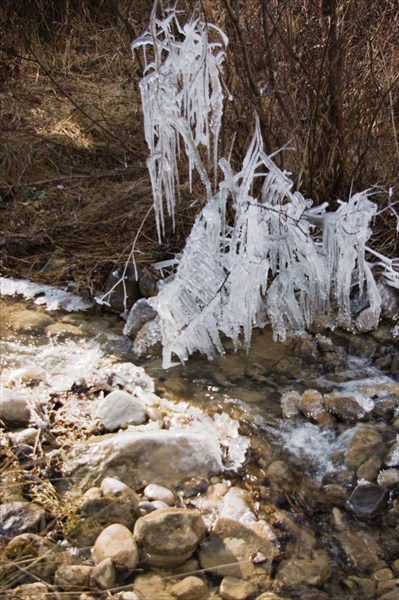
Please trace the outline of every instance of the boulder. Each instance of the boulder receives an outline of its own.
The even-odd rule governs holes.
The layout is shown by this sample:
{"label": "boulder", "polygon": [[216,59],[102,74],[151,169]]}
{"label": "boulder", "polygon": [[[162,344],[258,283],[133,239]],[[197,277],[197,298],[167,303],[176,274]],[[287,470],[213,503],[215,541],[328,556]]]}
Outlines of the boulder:
{"label": "boulder", "polygon": [[138,547],[136,542],[130,530],[120,524],[113,524],[104,529],[97,538],[92,549],[92,556],[96,565],[98,565],[108,558],[112,559],[117,571],[126,572],[132,571],[137,567],[139,558]]}
{"label": "boulder", "polygon": [[100,400],[97,404],[96,415],[100,420],[105,429],[110,432],[115,431],[122,426],[127,424],[138,425],[143,423],[147,419],[146,411],[146,407],[144,403],[140,398],[121,390],[115,390]]}
{"label": "boulder", "polygon": [[176,567],[186,562],[197,548],[205,533],[206,527],[199,511],[195,510],[175,508],[167,508],[154,511],[138,519],[134,528],[134,535],[141,548],[141,561],[147,565],[161,567]]}

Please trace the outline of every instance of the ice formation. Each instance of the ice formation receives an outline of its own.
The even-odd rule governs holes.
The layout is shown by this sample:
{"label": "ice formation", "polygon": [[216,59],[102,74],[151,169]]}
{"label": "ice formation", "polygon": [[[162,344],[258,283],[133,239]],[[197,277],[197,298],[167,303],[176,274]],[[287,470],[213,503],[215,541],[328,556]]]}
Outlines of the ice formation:
{"label": "ice formation", "polygon": [[[151,303],[158,312],[162,336],[164,368],[170,366],[174,355],[184,362],[196,350],[210,357],[223,350],[222,335],[232,338],[234,345],[249,347],[252,329],[270,322],[276,339],[285,339],[288,334],[301,334],[317,320],[330,327],[340,326],[354,330],[366,331],[377,327],[381,309],[381,298],[369,263],[366,259],[367,241],[371,234],[370,224],[377,211],[377,205],[370,200],[370,190],[355,194],[334,212],[329,212],[327,203],[316,207],[293,188],[289,173],[282,171],[264,151],[259,121],[239,173],[234,174],[228,159],[217,160],[217,144],[223,105],[223,90],[220,80],[226,37],[219,29],[220,43],[208,43],[208,26],[198,19],[181,28],[174,10],[162,21],[153,12],[149,31],[133,43],[134,48],[151,46],[154,59],[147,63],[141,86],[146,138],[150,151],[148,163],[153,189],[158,231],[163,229],[163,201],[173,216],[175,205],[175,188],[178,183],[178,160],[181,141],[188,159],[190,176],[196,168],[205,187],[206,203],[195,221],[173,280],[165,284]],[[219,176],[217,188],[213,189],[199,151],[201,144],[213,157]],[[377,254],[389,284],[399,288],[399,276],[395,262]]]}

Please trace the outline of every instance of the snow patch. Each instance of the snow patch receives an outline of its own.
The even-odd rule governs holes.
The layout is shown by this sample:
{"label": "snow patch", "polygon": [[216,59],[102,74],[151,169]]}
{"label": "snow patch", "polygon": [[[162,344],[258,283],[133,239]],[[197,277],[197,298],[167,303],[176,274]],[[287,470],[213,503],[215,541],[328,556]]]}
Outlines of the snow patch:
{"label": "snow patch", "polygon": [[46,310],[52,311],[61,309],[70,312],[86,310],[93,306],[93,303],[69,292],[64,289],[42,284],[35,283],[27,280],[10,278],[0,277],[0,296],[10,296],[21,295],[26,299],[35,299],[34,303],[38,305],[45,305]]}

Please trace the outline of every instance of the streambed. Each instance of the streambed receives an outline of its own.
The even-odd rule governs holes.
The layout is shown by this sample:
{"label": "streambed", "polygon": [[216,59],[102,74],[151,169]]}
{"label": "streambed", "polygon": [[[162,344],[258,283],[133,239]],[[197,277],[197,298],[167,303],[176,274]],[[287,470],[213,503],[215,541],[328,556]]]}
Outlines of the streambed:
{"label": "streambed", "polygon": [[[257,527],[266,527],[273,550],[266,579],[248,591],[248,597],[293,598],[394,598],[398,592],[399,576],[399,470],[398,430],[399,378],[395,363],[399,343],[385,331],[355,339],[337,332],[332,338],[321,336],[284,344],[275,344],[269,331],[255,332],[250,354],[227,350],[226,355],[210,362],[201,357],[193,357],[186,365],[163,371],[159,358],[141,362],[154,384],[140,383],[152,410],[148,423],[135,426],[138,434],[161,436],[159,432],[190,431],[193,423],[196,435],[208,434],[209,446],[217,439],[224,451],[219,467],[205,477],[201,461],[190,463],[192,470],[166,482],[184,507],[201,510],[207,526],[206,540],[211,540],[224,495],[215,501],[217,485],[244,492],[246,505]],[[115,371],[115,365],[139,364],[132,352],[132,344],[122,333],[124,322],[112,313],[101,312],[97,307],[77,312],[74,306],[50,311],[43,296],[30,298],[4,297],[1,301],[2,381],[6,389],[29,394],[44,407],[30,425],[37,433],[32,441],[17,442],[22,427],[6,427],[3,433],[2,502],[33,500],[49,512],[57,510],[27,478],[43,476],[60,503],[67,503],[101,483],[75,470],[72,476],[58,463],[93,436],[110,436],[93,416],[93,406],[116,387],[129,390]],[[151,576],[159,598],[177,597],[170,592],[169,573],[144,565],[145,586],[136,573],[127,584],[139,598],[150,598]],[[207,564],[206,547],[200,546],[193,555],[191,568],[205,578],[210,599],[227,597],[222,586],[224,574],[218,566]],[[75,561],[90,566],[90,553],[78,552],[83,540],[70,535],[72,527],[64,513],[45,533],[54,543],[75,549],[80,558]],[[200,476],[205,482],[195,496],[179,496],[176,486],[191,477]],[[53,457],[42,471],[27,467],[18,452],[28,452],[31,447],[33,460]],[[148,481],[145,470],[135,473],[134,488],[139,495]],[[104,455],[111,474],[123,479],[125,473]],[[250,583],[259,575],[245,574],[235,579]],[[12,476],[19,481],[14,495],[10,489]],[[16,578],[8,580],[10,589],[22,583]],[[241,520],[235,507],[227,518]],[[217,504],[212,513],[206,507],[211,501]],[[92,596],[101,597],[99,589],[90,589]],[[206,455],[206,444],[197,446]],[[178,464],[166,466],[173,473]],[[132,430],[122,426],[124,436]],[[40,439],[43,454],[37,452]],[[54,580],[46,583],[53,590]],[[110,475],[106,468],[101,477]],[[5,549],[10,540],[3,539]]]}

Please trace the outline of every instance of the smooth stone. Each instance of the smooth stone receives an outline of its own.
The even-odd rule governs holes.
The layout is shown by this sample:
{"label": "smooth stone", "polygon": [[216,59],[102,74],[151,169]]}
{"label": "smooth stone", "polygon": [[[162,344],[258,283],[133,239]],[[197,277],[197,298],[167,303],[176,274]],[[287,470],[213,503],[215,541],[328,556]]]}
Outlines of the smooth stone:
{"label": "smooth stone", "polygon": [[136,492],[124,483],[118,479],[110,477],[105,477],[101,483],[100,488],[102,494],[106,497],[111,497],[126,501],[133,505],[135,510],[139,509],[138,508],[139,502],[139,497]]}
{"label": "smooth stone", "polygon": [[168,506],[165,502],[159,501],[141,501],[139,504],[140,515],[143,516],[148,513],[152,512],[161,508],[168,508]]}
{"label": "smooth stone", "polygon": [[[60,554],[59,549],[56,545],[45,538],[33,533],[26,533],[14,537],[7,545],[4,550],[4,557],[10,562],[9,567],[10,576],[12,575],[14,582],[31,580],[35,581],[39,580],[52,583],[54,575],[60,562]],[[29,566],[29,570],[22,571],[18,568],[18,564],[12,565],[19,561],[24,561]],[[5,579],[8,574],[8,569],[4,565],[3,575]]]}
{"label": "smooth stone", "polygon": [[8,427],[25,427],[30,424],[31,414],[30,400],[28,394],[11,389],[0,387],[0,420]]}
{"label": "smooth stone", "polygon": [[113,559],[109,557],[105,559],[93,567],[91,572],[90,579],[90,586],[94,587],[93,586],[103,590],[108,590],[115,587],[116,581],[116,572],[115,565]]}
{"label": "smooth stone", "polygon": [[329,563],[323,556],[322,558],[310,559],[293,558],[282,562],[277,572],[276,579],[279,582],[285,587],[296,588],[302,585],[321,586],[327,581],[331,574],[331,568]]}
{"label": "smooth stone", "polygon": [[311,421],[322,426],[330,427],[334,425],[334,421],[330,414],[327,411],[324,405],[322,394],[318,390],[309,389],[304,392],[300,401],[300,408],[305,417]]}
{"label": "smooth stone", "polygon": [[167,508],[157,510],[139,518],[136,522],[134,529],[134,535],[141,548],[141,560],[145,565],[160,567],[175,567],[186,562],[197,548],[206,531],[205,524],[199,511],[194,509]]}
{"label": "smooth stone", "polygon": [[186,577],[174,585],[171,589],[171,594],[179,600],[205,600],[208,596],[208,587],[206,583],[201,578],[194,576]]}
{"label": "smooth stone", "polygon": [[39,533],[45,529],[47,514],[45,510],[33,503],[21,501],[15,501],[5,503],[0,505],[0,535],[6,539],[11,539],[19,535],[30,532],[35,533]]}
{"label": "smooth stone", "polygon": [[123,334],[133,340],[134,340],[144,324],[155,319],[158,313],[155,310],[150,304],[146,298],[142,298],[135,302],[130,311],[123,330]]}
{"label": "smooth stone", "polygon": [[99,401],[97,405],[96,415],[100,420],[105,429],[110,432],[115,431],[122,426],[127,424],[138,425],[143,423],[146,419],[146,406],[142,400],[122,390],[115,390]]}
{"label": "smooth stone", "polygon": [[399,486],[399,469],[395,468],[387,468],[389,469],[381,470],[377,478],[377,483],[388,488],[393,488]]}
{"label": "smooth stone", "polygon": [[151,483],[146,486],[143,491],[143,495],[150,501],[160,501],[170,506],[174,504],[175,500],[174,493],[169,489],[163,486],[157,484]]}
{"label": "smooth stone", "polygon": [[331,393],[324,396],[324,404],[327,410],[341,421],[351,423],[360,421],[364,419],[366,415],[366,411],[364,409],[359,403],[355,397],[335,394]]}
{"label": "smooth stone", "polygon": [[256,592],[256,587],[249,582],[242,579],[229,576],[225,576],[222,581],[219,588],[219,594],[223,600],[247,600],[253,597]]}
{"label": "smooth stone", "polygon": [[199,431],[180,429],[139,431],[129,430],[107,436],[97,437],[82,443],[72,453],[66,464],[67,473],[87,484],[103,478],[106,475],[118,478],[129,486],[137,485],[145,481],[167,486],[185,478],[195,475],[207,476],[221,471],[222,467],[221,451],[218,438]]}
{"label": "smooth stone", "polygon": [[338,543],[344,555],[346,561],[360,573],[368,574],[378,569],[386,567],[386,563],[382,558],[385,554],[382,548],[376,540],[370,535],[365,532],[360,532],[344,531],[332,536]]}
{"label": "smooth stone", "polygon": [[387,451],[380,433],[374,428],[364,426],[356,430],[349,444],[349,446],[345,456],[344,464],[349,469],[355,470],[369,458],[375,455],[382,458]]}
{"label": "smooth stone", "polygon": [[376,456],[371,456],[363,463],[359,467],[356,472],[356,475],[359,481],[360,480],[372,481],[376,479],[382,465],[382,461],[380,457]]}
{"label": "smooth stone", "polygon": [[54,581],[55,586],[64,591],[81,591],[82,589],[86,589],[90,587],[90,578],[92,571],[92,567],[85,565],[61,565],[57,570],[55,574]]}
{"label": "smooth stone", "polygon": [[96,565],[108,558],[112,559],[117,571],[132,571],[138,566],[139,556],[137,542],[128,528],[120,524],[112,524],[104,529],[97,538],[94,544],[92,551],[93,559]]}
{"label": "smooth stone", "polygon": [[363,483],[355,487],[348,500],[348,505],[355,515],[359,518],[372,518],[385,511],[387,507],[389,496],[389,491],[385,488],[377,484],[371,483]]}
{"label": "smooth stone", "polygon": [[20,309],[14,316],[12,327],[17,333],[40,333],[44,331],[46,327],[54,322],[50,316],[37,311],[26,309]]}
{"label": "smooth stone", "polygon": [[36,581],[32,583],[23,584],[11,590],[7,590],[7,600],[47,600],[51,597],[50,592],[48,586],[41,582]]}
{"label": "smooth stone", "polygon": [[178,495],[186,498],[190,498],[196,496],[200,494],[205,494],[209,487],[209,481],[206,477],[197,476],[178,483],[174,488]]}
{"label": "smooth stone", "polygon": [[294,391],[289,391],[284,393],[281,399],[281,406],[283,417],[290,420],[298,418],[300,414],[300,408],[301,396],[298,392]]}
{"label": "smooth stone", "polygon": [[372,578],[377,581],[385,581],[394,579],[394,574],[390,568],[382,568],[384,569],[379,569],[373,572],[372,574]]}

